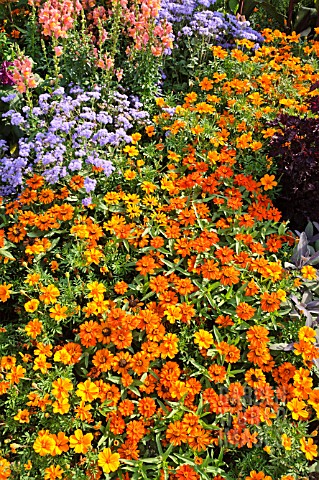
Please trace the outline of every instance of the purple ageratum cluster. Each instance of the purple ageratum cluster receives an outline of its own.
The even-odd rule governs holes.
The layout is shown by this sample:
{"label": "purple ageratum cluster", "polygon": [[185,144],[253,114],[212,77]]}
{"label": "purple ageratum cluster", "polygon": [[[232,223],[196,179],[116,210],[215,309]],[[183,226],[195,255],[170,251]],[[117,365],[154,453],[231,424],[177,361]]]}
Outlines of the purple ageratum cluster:
{"label": "purple ageratum cluster", "polygon": [[39,96],[38,105],[31,110],[26,105],[21,112],[10,110],[2,115],[13,125],[18,125],[25,135],[18,140],[18,156],[11,155],[8,146],[4,140],[0,142],[0,196],[6,196],[18,193],[24,185],[25,175],[34,173],[41,174],[52,186],[67,176],[81,173],[85,178],[84,188],[87,193],[94,191],[97,181],[88,176],[92,170],[90,166],[101,168],[106,176],[110,175],[115,168],[109,158],[115,148],[131,142],[129,132],[137,121],[147,122],[149,118],[148,113],[142,110],[142,106],[137,97],[115,92],[111,101],[104,105],[101,92],[101,87],[96,87],[91,91],[84,91],[80,86],[72,86],[67,94],[62,87],[56,90],[51,94],[45,93]]}
{"label": "purple ageratum cluster", "polygon": [[196,36],[205,37],[207,44],[216,44],[226,48],[230,48],[234,47],[234,39],[246,39],[255,42],[257,48],[264,40],[261,34],[251,28],[249,21],[239,21],[234,15],[208,10],[215,4],[216,0],[186,0],[181,3],[167,0],[162,0],[161,9],[159,14],[160,18],[165,18],[174,25],[177,38]]}
{"label": "purple ageratum cluster", "polygon": [[216,3],[216,0],[183,0],[182,2],[166,0],[161,0],[161,7],[159,13],[159,18],[164,19],[173,24],[190,20],[193,16],[195,11],[200,9],[204,7],[204,8],[208,9]]}

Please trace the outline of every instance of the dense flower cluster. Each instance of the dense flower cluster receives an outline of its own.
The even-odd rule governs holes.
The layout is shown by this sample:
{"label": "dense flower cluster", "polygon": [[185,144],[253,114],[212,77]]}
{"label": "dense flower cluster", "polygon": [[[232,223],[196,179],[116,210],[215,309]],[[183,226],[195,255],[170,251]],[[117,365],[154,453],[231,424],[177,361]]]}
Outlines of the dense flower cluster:
{"label": "dense flower cluster", "polygon": [[[319,355],[317,332],[303,316],[297,315],[294,306],[301,286],[318,281],[317,269],[308,264],[288,270],[286,264],[295,242],[270,198],[277,183],[267,145],[275,130],[266,124],[279,113],[308,113],[307,98],[310,85],[318,80],[315,56],[302,61],[292,56],[295,39],[282,36],[280,48],[268,43],[255,52],[246,40],[247,54],[236,48],[230,52],[215,45],[210,69],[177,104],[158,97],[156,116],[145,126],[112,146],[113,172],[95,187],[94,178],[75,168],[74,175],[62,175],[54,186],[45,179],[46,169],[23,172],[23,191],[13,202],[6,198],[0,208],[4,221],[0,231],[0,336],[0,433],[4,441],[0,461],[4,478],[26,480],[30,477],[68,480],[110,478],[114,479],[224,480],[229,477],[250,480],[296,480],[307,474],[318,453],[314,420],[319,416],[319,399],[316,360]],[[54,114],[48,123],[54,132],[35,124],[45,139],[49,133],[70,139],[65,153],[72,162],[83,156],[74,155],[93,141],[99,144],[99,115],[111,115],[103,106],[102,90],[84,92],[75,86],[68,96],[59,91],[40,99],[42,111],[31,112],[38,122],[53,109]],[[29,110],[9,115],[21,124],[33,121]],[[68,110],[76,110],[76,124],[69,130]],[[82,202],[83,187],[92,197],[88,205]],[[277,41],[276,34],[265,32],[266,42]],[[55,149],[61,144],[50,142]]]}
{"label": "dense flower cluster", "polygon": [[42,27],[42,32],[44,36],[52,36],[56,38],[64,38],[67,36],[67,32],[74,26],[75,19],[78,14],[82,10],[82,6],[79,0],[74,1],[68,0],[47,0],[39,7],[38,20]]}
{"label": "dense flower cluster", "polygon": [[250,23],[239,19],[233,15],[210,10],[210,7],[214,6],[216,0],[191,0],[181,3],[164,0],[161,5],[160,18],[165,18],[175,26],[177,37],[186,36],[199,38],[204,37],[207,43],[221,45],[226,48],[234,46],[234,39],[247,39],[256,43],[256,48],[263,42],[263,38],[261,34],[250,27]]}
{"label": "dense flower cluster", "polygon": [[[57,183],[66,176],[85,173],[89,175],[93,167],[99,171],[103,171],[104,175],[109,176],[114,169],[111,159],[112,147],[131,142],[131,138],[128,134],[130,130],[137,121],[142,122],[148,120],[148,114],[141,109],[142,105],[136,98],[117,92],[109,102],[96,108],[98,102],[101,98],[101,87],[96,87],[91,91],[86,91],[76,85],[69,89],[68,94],[61,87],[50,94],[46,93],[39,95],[38,105],[31,109],[26,106],[21,113],[10,110],[1,116],[10,119],[10,124],[19,126],[25,134],[18,142],[18,155],[8,155],[8,146],[5,141],[1,141],[2,158],[0,160],[0,195],[9,195],[18,191],[23,182],[24,175],[31,172],[40,173],[52,185]],[[88,194],[95,189],[96,180],[87,176],[83,185]]]}

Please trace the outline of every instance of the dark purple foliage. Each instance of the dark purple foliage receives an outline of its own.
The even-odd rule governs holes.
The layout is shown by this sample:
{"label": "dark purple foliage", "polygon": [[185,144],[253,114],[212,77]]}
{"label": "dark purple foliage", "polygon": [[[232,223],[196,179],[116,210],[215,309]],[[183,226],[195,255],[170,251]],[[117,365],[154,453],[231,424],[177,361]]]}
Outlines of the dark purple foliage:
{"label": "dark purple foliage", "polygon": [[300,228],[309,220],[319,220],[319,179],[318,175],[319,167],[319,119],[315,118],[302,118],[286,114],[281,114],[271,125],[281,130],[281,132],[276,133],[272,139],[270,145],[270,155],[276,158],[276,163],[278,167],[278,174],[281,179],[282,193],[277,205],[282,211],[285,218],[292,221],[292,226],[296,228]]}
{"label": "dark purple foliage", "polygon": [[12,86],[15,84],[12,74],[8,68],[13,65],[13,63],[8,61],[4,61],[1,66],[0,69],[0,84],[8,86]]}

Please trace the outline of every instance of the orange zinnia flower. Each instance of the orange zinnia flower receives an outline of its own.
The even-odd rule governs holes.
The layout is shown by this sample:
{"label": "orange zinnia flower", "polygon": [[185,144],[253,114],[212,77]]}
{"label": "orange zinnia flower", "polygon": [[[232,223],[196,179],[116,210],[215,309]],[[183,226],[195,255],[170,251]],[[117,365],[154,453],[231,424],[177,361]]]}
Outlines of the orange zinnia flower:
{"label": "orange zinnia flower", "polygon": [[242,303],[239,303],[236,309],[237,316],[242,319],[244,320],[248,320],[252,318],[254,316],[256,309],[245,302],[240,302]]}
{"label": "orange zinnia flower", "polygon": [[169,442],[175,446],[178,446],[187,441],[187,433],[185,425],[180,421],[176,421],[174,422],[169,424],[169,425],[166,431],[166,437]]}

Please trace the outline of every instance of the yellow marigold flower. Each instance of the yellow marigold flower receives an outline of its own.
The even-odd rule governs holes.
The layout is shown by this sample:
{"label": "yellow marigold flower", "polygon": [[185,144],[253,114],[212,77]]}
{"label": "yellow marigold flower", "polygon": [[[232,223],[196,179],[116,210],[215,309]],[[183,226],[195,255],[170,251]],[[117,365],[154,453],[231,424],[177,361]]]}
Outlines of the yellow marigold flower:
{"label": "yellow marigold flower", "polygon": [[99,393],[99,388],[89,379],[84,382],[82,382],[78,384],[78,388],[76,392],[76,395],[80,397],[82,401],[91,402],[98,397]]}
{"label": "yellow marigold flower", "polygon": [[38,433],[38,436],[33,445],[34,451],[40,455],[40,456],[44,456],[50,454],[55,450],[56,444],[55,440],[48,434],[48,431],[43,431],[43,430]]}
{"label": "yellow marigold flower", "polygon": [[120,200],[120,196],[119,193],[115,192],[108,192],[104,197],[104,201],[109,204],[118,204]]}
{"label": "yellow marigold flower", "polygon": [[90,292],[87,296],[89,298],[93,298],[94,301],[102,301],[104,298],[104,293],[106,292],[106,288],[103,284],[96,281],[95,281],[88,284],[87,287],[88,288]]}
{"label": "yellow marigold flower", "polygon": [[301,327],[298,333],[298,336],[299,340],[304,340],[305,342],[314,343],[316,342],[316,333],[314,329],[310,327],[306,326],[302,327]]}
{"label": "yellow marigold flower", "polygon": [[34,361],[33,371],[34,370],[40,370],[43,374],[47,373],[48,369],[52,367],[52,364],[47,362],[46,359],[47,359],[45,355],[44,354],[40,354]]}
{"label": "yellow marigold flower", "polygon": [[288,401],[287,406],[292,413],[292,418],[295,420],[303,419],[307,419],[308,417],[308,412],[305,410],[306,404],[305,402],[301,400],[301,401],[296,398],[293,398],[289,403]]}
{"label": "yellow marigold flower", "polygon": [[59,289],[52,284],[51,284],[46,287],[41,287],[40,290],[42,293],[39,297],[40,301],[43,301],[46,305],[57,302],[57,298],[60,294],[60,293]]}
{"label": "yellow marigold flower", "polygon": [[25,409],[23,410],[19,409],[17,414],[14,416],[14,420],[20,421],[18,422],[20,423],[29,423],[30,421],[30,414],[29,410]]}
{"label": "yellow marigold flower", "polygon": [[291,446],[292,442],[291,438],[286,435],[288,434],[283,434],[281,437],[282,445],[285,449],[286,450],[291,450]]}
{"label": "yellow marigold flower", "polygon": [[57,321],[59,321],[63,320],[67,318],[67,308],[66,306],[62,306],[59,304],[57,304],[49,310],[50,312],[50,317]]}
{"label": "yellow marigold flower", "polygon": [[141,134],[139,133],[134,133],[131,135],[132,143],[133,144],[139,143],[138,142],[141,138]]}
{"label": "yellow marigold flower", "polygon": [[64,363],[65,365],[69,364],[70,360],[71,360],[71,356],[67,350],[65,349],[67,348],[62,348],[62,349],[55,352],[54,357],[54,361]]}
{"label": "yellow marigold flower", "polygon": [[40,279],[40,274],[36,273],[32,273],[34,274],[28,274],[26,279],[24,283],[26,283],[32,286],[38,283]]}
{"label": "yellow marigold flower", "polygon": [[313,438],[309,438],[308,440],[308,442],[304,436],[300,441],[301,446],[301,450],[305,455],[307,460],[312,461],[318,454],[317,449],[317,445],[314,444],[314,442]]}
{"label": "yellow marigold flower", "polygon": [[[24,465],[25,470],[29,471],[30,470],[32,469],[32,464],[31,460],[27,460],[29,461],[25,464]],[[1,464],[0,467],[1,469]]]}
{"label": "yellow marigold flower", "polygon": [[194,334],[195,340],[194,338],[194,343],[198,345],[200,349],[205,348],[203,349],[208,349],[213,343],[213,338],[212,334],[202,329],[199,330],[199,331]]}
{"label": "yellow marigold flower", "polygon": [[10,477],[11,473],[10,464],[10,462],[5,459],[1,457],[0,458],[0,471],[2,476],[1,478],[0,476],[1,480],[5,480]]}
{"label": "yellow marigold flower", "polygon": [[261,185],[263,186],[265,191],[270,190],[279,183],[275,181],[275,176],[266,174],[260,180]]}
{"label": "yellow marigold flower", "polygon": [[64,472],[64,471],[58,464],[57,466],[51,465],[51,466],[47,468],[43,471],[45,471],[44,479],[47,480],[52,480],[61,479]]}
{"label": "yellow marigold flower", "polygon": [[126,145],[128,146],[124,147],[123,152],[127,153],[130,157],[137,156],[139,154],[139,150],[134,146]]}
{"label": "yellow marigold flower", "polygon": [[86,257],[87,263],[89,266],[92,262],[93,263],[97,265],[99,264],[101,258],[104,257],[104,254],[99,250],[95,248],[91,248],[91,249],[84,252],[85,257]]}
{"label": "yellow marigold flower", "polygon": [[102,466],[103,471],[107,474],[111,472],[114,472],[119,468],[120,462],[119,463],[120,455],[117,453],[112,453],[110,448],[104,448],[98,455],[98,464],[101,468]]}
{"label": "yellow marigold flower", "polygon": [[182,317],[182,312],[180,307],[173,305],[168,305],[167,308],[164,313],[167,317],[167,320],[172,324],[176,322],[176,320],[180,320]]}
{"label": "yellow marigold flower", "polygon": [[5,281],[5,283],[0,285],[0,300],[1,302],[5,302],[10,298],[10,294],[13,292],[9,289],[14,285],[10,284],[7,284]]}
{"label": "yellow marigold flower", "polygon": [[136,175],[136,172],[133,171],[129,169],[124,172],[124,178],[129,181],[135,179]]}
{"label": "yellow marigold flower", "polygon": [[283,302],[286,300],[287,294],[284,290],[280,289],[278,289],[276,293],[277,293],[277,297]]}
{"label": "yellow marigold flower", "polygon": [[70,405],[68,401],[68,398],[61,398],[53,403],[52,405],[53,409],[53,413],[58,413],[62,415],[68,413],[70,408]]}
{"label": "yellow marigold flower", "polygon": [[301,273],[303,277],[304,278],[310,280],[315,280],[317,277],[317,270],[313,267],[309,265],[308,265],[301,267]]}
{"label": "yellow marigold flower", "polygon": [[91,441],[93,440],[93,436],[92,433],[89,433],[85,435],[84,436],[82,430],[78,429],[76,430],[75,431],[73,436],[72,434],[69,438],[70,443],[70,447],[74,449],[75,453],[83,453],[83,454],[87,453],[87,452],[91,446]]}

